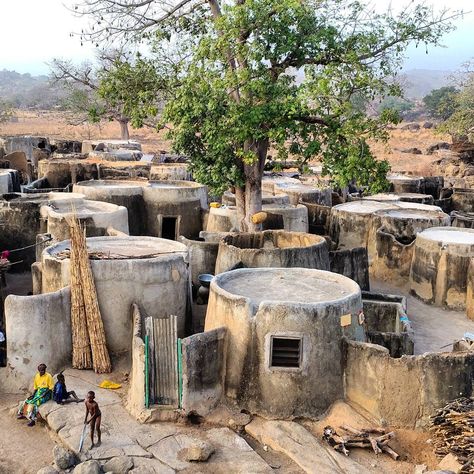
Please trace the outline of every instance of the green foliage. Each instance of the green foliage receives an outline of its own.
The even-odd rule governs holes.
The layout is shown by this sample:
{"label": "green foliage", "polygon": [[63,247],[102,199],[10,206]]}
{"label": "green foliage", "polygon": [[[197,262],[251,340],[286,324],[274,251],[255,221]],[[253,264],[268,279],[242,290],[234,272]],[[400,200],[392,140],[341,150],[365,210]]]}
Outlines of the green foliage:
{"label": "green foliage", "polygon": [[457,99],[458,90],[453,86],[440,87],[442,88],[432,90],[429,94],[424,97],[423,101],[427,110],[431,116],[445,120],[447,120],[455,111],[457,104]]}
{"label": "green foliage", "polygon": [[[378,13],[362,0],[230,0],[226,2],[185,0],[175,9],[165,7],[165,14],[159,12],[160,2],[119,3],[112,0],[84,0],[84,12],[96,14],[99,27],[88,34],[92,40],[115,34],[153,42],[152,49],[156,56],[156,67],[162,77],[160,84],[167,95],[162,124],[171,125],[170,133],[175,149],[190,156],[195,177],[217,193],[230,186],[251,186],[260,179],[267,151],[271,148],[276,150],[276,158],[282,160],[290,156],[301,161],[301,169],[310,160],[318,157],[323,160],[323,170],[340,187],[354,180],[375,192],[387,188],[386,174],[389,164],[374,158],[367,144],[368,139],[386,139],[385,126],[398,118],[392,109],[383,110],[378,117],[367,117],[364,105],[380,97],[401,95],[400,89],[386,80],[399,70],[404,52],[409,43],[436,44],[443,33],[450,30],[447,12],[436,14],[424,4],[414,2],[397,16],[388,13]],[[134,103],[131,110],[140,109],[143,105]]]}
{"label": "green foliage", "polygon": [[97,91],[97,95],[108,107],[118,111],[124,116],[128,118],[132,127],[139,128],[143,126],[147,120],[155,118],[158,114],[159,104],[157,93],[162,87],[154,66],[151,62],[138,56],[133,63],[122,58],[115,59],[110,67],[99,70],[98,75],[99,82]]}
{"label": "green foliage", "polygon": [[13,110],[11,104],[5,101],[0,98],[0,124],[8,121],[11,117],[13,113]]}
{"label": "green foliage", "polygon": [[[393,73],[400,63],[402,53],[409,40],[435,42],[447,27],[439,25],[426,26],[428,11],[425,7],[416,7],[413,11],[398,18],[372,13],[369,21],[358,22],[359,16],[368,14],[361,2],[277,0],[248,0],[242,3],[226,4],[218,21],[205,17],[200,20],[205,25],[199,38],[191,43],[188,63],[184,61],[166,108],[164,119],[174,124],[170,134],[177,150],[190,156],[197,177],[218,193],[230,185],[239,185],[244,182],[243,165],[256,161],[255,146],[265,140],[278,151],[277,158],[286,159],[289,155],[304,162],[322,156],[324,173],[330,175],[336,185],[343,186],[353,180],[375,192],[387,189],[386,173],[389,169],[388,163],[375,159],[367,145],[367,138],[386,139],[385,125],[398,120],[393,111],[385,110],[376,119],[365,116],[363,104],[377,96],[400,95],[398,88],[385,82],[385,77]],[[291,71],[304,71],[304,79],[299,84]],[[410,104],[399,101],[398,109],[402,109]],[[158,40],[157,49],[168,47]]]}
{"label": "green foliage", "polygon": [[441,131],[449,133],[453,136],[458,137],[467,137],[469,141],[474,142],[474,73],[470,73],[459,92],[456,93],[453,97],[453,112],[445,122],[441,124],[438,128]]}
{"label": "green foliage", "polygon": [[402,116],[404,112],[408,112],[414,108],[414,104],[413,102],[402,97],[394,96],[386,96],[380,103],[378,109],[380,113],[389,109],[394,112],[399,116]]}

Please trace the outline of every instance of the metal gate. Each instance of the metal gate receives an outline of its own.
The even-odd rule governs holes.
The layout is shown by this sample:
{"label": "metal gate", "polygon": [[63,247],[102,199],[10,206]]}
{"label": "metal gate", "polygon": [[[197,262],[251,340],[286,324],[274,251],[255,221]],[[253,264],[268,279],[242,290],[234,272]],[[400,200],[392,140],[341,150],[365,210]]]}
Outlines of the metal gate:
{"label": "metal gate", "polygon": [[180,340],[177,336],[177,317],[172,315],[165,318],[159,319],[148,317],[145,321],[145,335],[146,355],[145,372],[146,396],[145,405],[148,407],[155,404],[169,406],[175,408],[180,407],[181,391],[181,347]]}

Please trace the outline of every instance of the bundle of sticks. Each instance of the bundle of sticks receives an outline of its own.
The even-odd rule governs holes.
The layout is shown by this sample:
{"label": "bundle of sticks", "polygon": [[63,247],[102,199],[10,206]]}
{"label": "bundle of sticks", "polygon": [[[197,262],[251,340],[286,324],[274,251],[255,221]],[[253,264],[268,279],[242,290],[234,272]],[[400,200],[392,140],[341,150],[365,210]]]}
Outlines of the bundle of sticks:
{"label": "bundle of sticks", "polygon": [[86,369],[93,368],[96,373],[109,373],[112,369],[109,355],[106,344],[105,332],[98,302],[97,293],[87,250],[85,230],[81,225],[74,212],[68,220],[70,231],[71,248],[70,256],[71,294],[71,316],[73,359],[73,368]]}
{"label": "bundle of sticks", "polygon": [[433,435],[433,443],[436,455],[442,457],[450,453],[456,456],[458,461],[462,466],[461,473],[474,473],[474,399],[463,397],[454,400],[436,412],[431,418],[431,431]]}
{"label": "bundle of sticks", "polygon": [[355,429],[347,425],[343,425],[339,428],[345,432],[345,434],[340,435],[330,426],[325,426],[323,433],[323,437],[335,450],[349,456],[349,448],[365,448],[372,449],[376,455],[380,454],[384,452],[391,456],[394,460],[398,460],[401,456],[388,446],[388,442],[395,436],[395,432],[388,432],[384,429],[378,428],[373,428]]}

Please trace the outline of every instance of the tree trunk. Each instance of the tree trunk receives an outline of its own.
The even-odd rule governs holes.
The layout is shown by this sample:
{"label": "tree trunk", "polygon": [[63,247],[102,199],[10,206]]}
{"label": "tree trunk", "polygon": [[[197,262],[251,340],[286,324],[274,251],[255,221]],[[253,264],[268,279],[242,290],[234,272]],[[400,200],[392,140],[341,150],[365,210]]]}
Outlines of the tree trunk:
{"label": "tree trunk", "polygon": [[121,138],[123,140],[129,140],[130,136],[129,133],[128,124],[128,120],[126,119],[124,120],[118,120],[119,124],[120,124]]}
{"label": "tree trunk", "polygon": [[258,158],[257,162],[251,165],[244,165],[243,169],[245,180],[245,188],[240,188],[236,187],[235,193],[236,199],[237,213],[240,226],[240,231],[255,232],[261,230],[261,225],[252,223],[252,216],[262,210],[262,177],[269,144],[267,140],[261,140],[247,147],[256,153]]}

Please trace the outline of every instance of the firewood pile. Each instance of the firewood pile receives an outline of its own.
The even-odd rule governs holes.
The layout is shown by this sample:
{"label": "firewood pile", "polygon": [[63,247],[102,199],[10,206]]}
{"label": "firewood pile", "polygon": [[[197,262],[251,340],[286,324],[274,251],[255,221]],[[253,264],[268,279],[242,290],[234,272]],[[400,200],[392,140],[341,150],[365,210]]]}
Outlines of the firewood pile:
{"label": "firewood pile", "polygon": [[401,456],[388,446],[389,441],[395,437],[395,433],[381,428],[373,428],[355,429],[347,425],[343,425],[339,428],[344,431],[344,434],[339,434],[330,426],[325,427],[323,433],[323,437],[335,450],[349,456],[349,448],[361,448],[372,449],[376,455],[383,453],[387,454],[397,461]]}
{"label": "firewood pile", "polygon": [[431,418],[431,431],[433,435],[433,443],[436,455],[443,457],[450,453],[456,456],[458,461],[462,466],[461,473],[474,473],[474,398],[461,397],[451,402],[444,407],[438,410]]}

